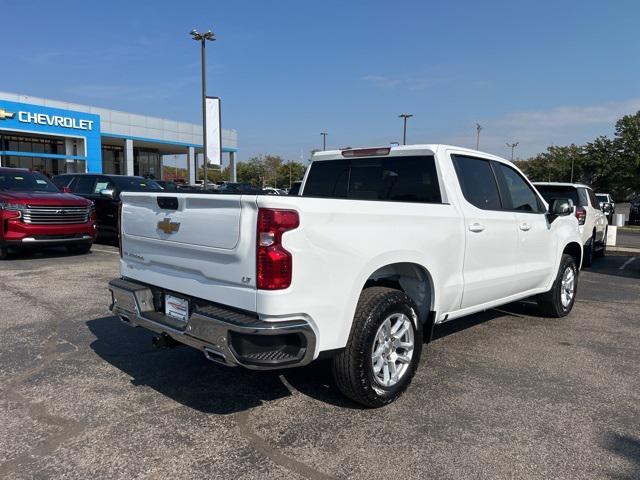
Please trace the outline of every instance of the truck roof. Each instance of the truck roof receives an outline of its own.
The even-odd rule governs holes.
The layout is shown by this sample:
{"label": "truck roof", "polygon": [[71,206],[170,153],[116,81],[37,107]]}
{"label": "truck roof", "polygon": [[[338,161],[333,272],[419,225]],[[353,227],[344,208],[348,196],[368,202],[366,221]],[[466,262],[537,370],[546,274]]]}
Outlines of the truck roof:
{"label": "truck roof", "polygon": [[[410,145],[401,145],[399,146],[389,145],[347,148],[334,150],[319,151],[313,154],[312,161],[336,160],[346,158],[342,153],[351,150],[364,150],[389,149],[389,155],[409,155],[417,152],[424,153],[426,151],[434,154],[440,149],[451,149],[468,154],[496,160],[506,163],[511,164],[508,160],[489,153],[484,152],[468,148],[445,144],[414,144]],[[383,155],[371,155],[374,157]],[[358,158],[358,155],[353,156]]]}
{"label": "truck roof", "polygon": [[534,185],[539,186],[555,186],[572,187],[576,187],[587,188],[591,189],[591,187],[587,185],[579,183],[561,182],[533,182]]}

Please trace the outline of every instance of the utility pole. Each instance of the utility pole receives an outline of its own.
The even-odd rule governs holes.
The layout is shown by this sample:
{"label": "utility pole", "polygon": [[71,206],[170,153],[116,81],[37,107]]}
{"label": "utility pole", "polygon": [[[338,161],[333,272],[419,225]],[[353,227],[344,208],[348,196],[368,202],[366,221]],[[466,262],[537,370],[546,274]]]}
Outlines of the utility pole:
{"label": "utility pole", "polygon": [[323,151],[327,150],[326,149],[326,138],[328,134],[327,132],[321,132],[320,134],[323,138]]}
{"label": "utility pole", "polygon": [[398,116],[398,117],[403,119],[403,145],[406,145],[407,121],[407,119],[413,117],[413,114],[409,114],[403,113]]}
{"label": "utility pole", "polygon": [[483,128],[479,123],[476,123],[477,138],[476,145],[476,150],[479,150],[480,134],[480,133]]}
{"label": "utility pole", "polygon": [[[216,40],[215,36],[211,30],[209,30],[205,33],[201,34],[194,28],[190,33],[192,39],[201,42],[201,74],[202,78],[201,82],[202,90],[202,111],[203,133],[203,174],[204,172],[203,187],[204,191],[206,191],[208,182],[207,173],[207,137],[206,114],[206,69],[205,46],[206,41],[214,41]],[[195,167],[197,173],[197,159]]]}
{"label": "utility pole", "polygon": [[507,142],[506,145],[506,146],[511,148],[511,160],[513,163],[514,159],[514,150],[519,144],[519,142],[516,142],[511,144]]}

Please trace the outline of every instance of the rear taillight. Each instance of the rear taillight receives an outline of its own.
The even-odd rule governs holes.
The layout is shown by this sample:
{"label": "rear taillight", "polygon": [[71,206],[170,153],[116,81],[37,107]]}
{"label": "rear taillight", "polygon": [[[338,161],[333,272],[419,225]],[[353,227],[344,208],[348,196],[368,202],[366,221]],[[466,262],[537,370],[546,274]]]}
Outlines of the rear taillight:
{"label": "rear taillight", "polygon": [[118,243],[119,253],[121,258],[123,257],[122,242],[122,202],[118,202],[117,223],[117,229]]}
{"label": "rear taillight", "polygon": [[297,228],[299,224],[298,212],[292,210],[270,209],[259,209],[257,224],[257,248],[256,267],[257,289],[274,290],[289,288],[292,280],[292,254],[282,247],[282,236],[284,232]]}
{"label": "rear taillight", "polygon": [[580,225],[584,225],[586,218],[586,211],[583,207],[577,206],[579,207],[576,207],[575,215],[578,220],[579,224]]}

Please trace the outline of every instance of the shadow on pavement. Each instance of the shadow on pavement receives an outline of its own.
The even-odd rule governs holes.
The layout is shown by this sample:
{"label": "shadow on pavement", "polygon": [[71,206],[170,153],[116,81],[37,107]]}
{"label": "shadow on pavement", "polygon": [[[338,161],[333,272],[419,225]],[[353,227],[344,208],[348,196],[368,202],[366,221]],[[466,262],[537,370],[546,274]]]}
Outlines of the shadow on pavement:
{"label": "shadow on pavement", "polygon": [[640,478],[640,438],[636,438],[616,433],[611,433],[606,439],[604,443],[605,448],[606,448],[617,455],[623,457],[632,463],[632,470],[628,476],[617,476],[614,478],[626,479],[630,480]]}
{"label": "shadow on pavement", "polygon": [[[160,350],[151,345],[153,334],[141,328],[133,328],[122,323],[114,315],[86,321],[87,326],[96,338],[90,346],[100,357],[131,377],[132,385],[147,386],[186,406],[206,413],[229,414],[253,408],[263,403],[291,395],[290,387],[311,398],[343,408],[359,409],[364,408],[342,395],[332,381],[331,362],[327,360],[318,360],[304,367],[264,372],[222,366],[206,360],[200,351],[186,346]],[[506,313],[492,310],[436,326],[433,341],[499,317]]]}
{"label": "shadow on pavement", "polygon": [[630,278],[640,278],[640,255],[637,256],[629,254],[621,255],[615,255],[611,254],[601,258],[594,259],[592,266],[583,270],[583,272],[588,272],[598,274],[616,276]]}
{"label": "shadow on pavement", "polygon": [[[242,368],[227,367],[208,361],[200,351],[186,346],[179,346],[172,349],[159,350],[151,345],[152,334],[141,328],[132,328],[122,323],[114,316],[92,319],[86,323],[96,339],[90,346],[99,356],[131,377],[132,384],[150,387],[184,405],[206,413],[229,414],[253,408],[263,403],[291,395],[287,383],[308,396],[329,403],[354,408],[358,407],[341,396],[332,383],[328,362],[318,361],[308,366],[282,371],[256,372]],[[287,381],[281,381],[281,374]]]}
{"label": "shadow on pavement", "polygon": [[60,247],[51,246],[51,247],[28,248],[24,247],[18,248],[10,248],[8,257],[1,262],[8,262],[21,260],[42,259],[50,259],[66,257],[80,257],[92,254],[90,253],[73,253],[68,251],[64,246]]}

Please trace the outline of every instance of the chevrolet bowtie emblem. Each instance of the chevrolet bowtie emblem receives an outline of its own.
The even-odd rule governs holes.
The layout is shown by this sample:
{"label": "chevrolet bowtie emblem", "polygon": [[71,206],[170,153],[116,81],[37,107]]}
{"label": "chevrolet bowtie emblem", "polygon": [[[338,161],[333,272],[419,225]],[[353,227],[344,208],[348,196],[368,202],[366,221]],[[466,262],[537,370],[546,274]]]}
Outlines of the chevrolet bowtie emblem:
{"label": "chevrolet bowtie emblem", "polygon": [[15,113],[13,112],[9,112],[1,108],[0,109],[0,120],[9,119],[13,118],[15,115]]}
{"label": "chevrolet bowtie emblem", "polygon": [[171,234],[176,232],[179,230],[180,224],[179,222],[172,222],[170,218],[165,218],[165,219],[157,223],[157,228],[167,234]]}

